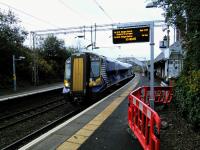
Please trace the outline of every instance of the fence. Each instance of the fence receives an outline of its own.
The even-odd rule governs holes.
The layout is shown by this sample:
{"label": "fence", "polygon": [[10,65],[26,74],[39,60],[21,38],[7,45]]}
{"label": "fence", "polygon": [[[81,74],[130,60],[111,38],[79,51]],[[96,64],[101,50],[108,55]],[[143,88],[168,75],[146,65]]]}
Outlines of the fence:
{"label": "fence", "polygon": [[[160,148],[160,133],[161,121],[159,115],[154,110],[149,107],[150,87],[141,87],[130,93],[128,99],[129,99],[128,116],[128,123],[130,128],[134,134],[138,139],[144,150],[159,150]],[[172,87],[154,87],[154,95],[155,103],[158,104],[168,104],[171,102],[172,98]]]}

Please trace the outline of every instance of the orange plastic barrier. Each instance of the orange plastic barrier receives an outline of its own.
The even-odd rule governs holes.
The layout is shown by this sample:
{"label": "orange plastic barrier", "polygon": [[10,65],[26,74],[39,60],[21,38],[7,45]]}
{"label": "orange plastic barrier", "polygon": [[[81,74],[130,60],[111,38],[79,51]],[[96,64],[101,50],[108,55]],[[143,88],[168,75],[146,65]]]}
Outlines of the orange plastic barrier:
{"label": "orange plastic barrier", "polygon": [[[171,86],[165,87],[158,86],[154,87],[154,96],[155,104],[169,104],[171,102],[173,95],[172,87]],[[148,105],[149,105],[150,93],[150,87],[144,86],[140,88],[139,87],[137,94],[138,95],[134,95],[137,97]],[[140,95],[139,97],[137,96]]]}
{"label": "orange plastic barrier", "polygon": [[[159,140],[161,123],[159,115],[154,110],[149,107],[149,92],[150,88],[148,87],[141,87],[130,93],[128,99],[129,99],[128,116],[128,123],[131,130],[138,139],[144,150],[159,150],[160,148],[160,138]],[[172,98],[172,87],[156,87],[154,88],[155,92],[154,94],[155,98],[155,103],[163,104],[167,104],[171,102]]]}

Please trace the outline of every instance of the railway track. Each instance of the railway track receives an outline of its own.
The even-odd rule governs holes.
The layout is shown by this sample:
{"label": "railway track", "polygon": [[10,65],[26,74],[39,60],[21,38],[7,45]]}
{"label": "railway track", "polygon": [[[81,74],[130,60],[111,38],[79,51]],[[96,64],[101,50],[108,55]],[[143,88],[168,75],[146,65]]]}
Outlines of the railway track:
{"label": "railway track", "polygon": [[17,124],[27,120],[35,117],[58,107],[64,105],[66,103],[63,97],[61,97],[57,99],[48,103],[44,104],[41,105],[33,108],[31,108],[21,111],[6,115],[7,116],[2,116],[0,119],[0,130],[2,130],[9,127]]}
{"label": "railway track", "polygon": [[[86,108],[90,105],[99,100],[99,99],[108,95],[114,91],[122,86],[126,82],[122,83],[120,84],[122,85],[115,86],[111,88],[106,92],[100,96],[93,102],[89,104],[83,106],[79,106],[81,105],[75,107],[71,105],[65,101],[63,96],[59,95],[53,95],[50,99],[48,96],[48,102],[51,98],[51,102],[41,104],[37,107],[34,103],[34,108],[28,108],[25,104],[22,111],[18,111],[10,114],[5,114],[3,117],[1,114],[0,121],[0,133],[2,136],[6,136],[5,139],[0,139],[0,149],[17,149],[27,143],[39,136],[48,131],[54,127],[60,124],[68,119]],[[18,135],[19,132],[22,135]]]}
{"label": "railway track", "polygon": [[14,142],[9,145],[5,146],[7,147],[2,148],[2,150],[6,150],[15,149],[21,148],[19,147],[22,146],[26,143],[38,136],[47,131],[51,129],[57,125],[61,123],[67,119],[68,119],[82,110],[82,108],[78,108],[70,112],[64,116],[58,119],[53,122],[52,122],[45,126],[35,131],[30,134],[29,134],[22,138]]}

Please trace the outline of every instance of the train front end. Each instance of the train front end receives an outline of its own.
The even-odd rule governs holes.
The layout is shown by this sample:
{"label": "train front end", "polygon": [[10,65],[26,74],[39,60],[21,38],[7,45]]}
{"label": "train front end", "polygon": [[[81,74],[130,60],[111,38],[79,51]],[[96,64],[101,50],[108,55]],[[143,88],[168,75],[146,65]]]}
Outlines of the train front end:
{"label": "train front end", "polygon": [[89,75],[90,70],[89,66],[90,66],[89,56],[85,53],[76,53],[72,55],[71,58],[66,61],[65,70],[64,85],[63,92],[67,97],[70,101],[81,101],[88,95],[88,91]]}
{"label": "train front end", "polygon": [[76,103],[77,102],[82,102],[83,100],[87,101],[95,95],[96,95],[102,91],[105,86],[105,83],[102,77],[102,71],[106,69],[102,69],[102,60],[100,56],[92,53],[87,52],[83,53],[76,53],[71,56],[66,62],[65,68],[65,72],[64,85],[63,92],[67,97],[66,99]]}

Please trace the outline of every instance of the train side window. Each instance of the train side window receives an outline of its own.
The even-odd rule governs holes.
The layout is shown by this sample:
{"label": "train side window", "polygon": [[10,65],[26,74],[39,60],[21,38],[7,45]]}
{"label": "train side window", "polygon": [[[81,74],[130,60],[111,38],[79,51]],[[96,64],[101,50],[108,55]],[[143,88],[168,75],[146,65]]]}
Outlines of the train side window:
{"label": "train side window", "polygon": [[93,77],[99,77],[100,75],[100,62],[98,61],[92,61],[91,64],[91,69],[90,76]]}
{"label": "train side window", "polygon": [[66,63],[65,73],[65,77],[66,79],[70,79],[71,77],[71,64],[70,63]]}

